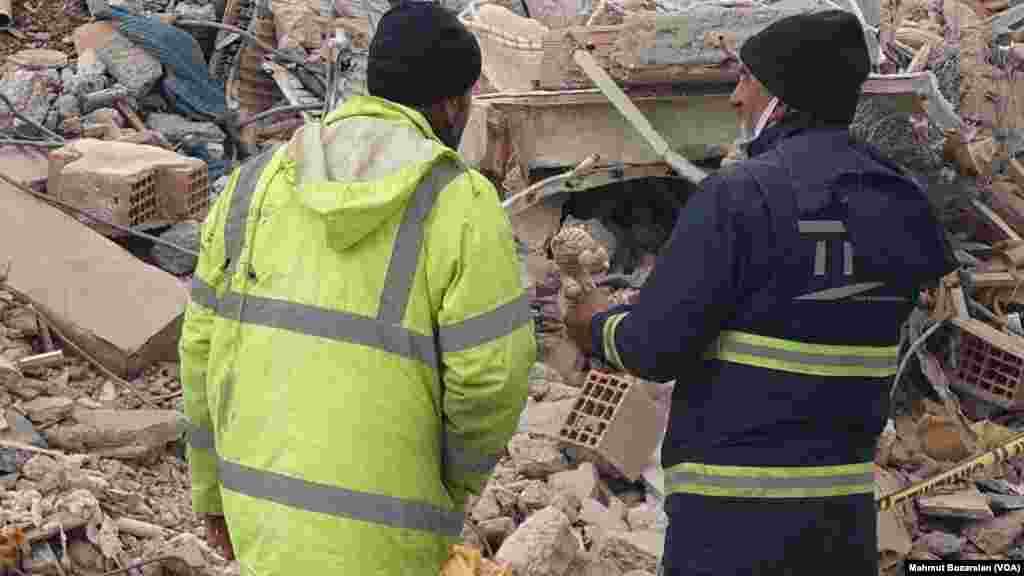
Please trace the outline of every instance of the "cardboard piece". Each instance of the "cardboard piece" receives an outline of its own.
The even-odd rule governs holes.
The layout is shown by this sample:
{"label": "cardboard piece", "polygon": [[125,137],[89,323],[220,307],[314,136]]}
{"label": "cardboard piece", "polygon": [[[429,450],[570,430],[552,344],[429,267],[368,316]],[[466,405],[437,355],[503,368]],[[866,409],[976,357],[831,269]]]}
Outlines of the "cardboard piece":
{"label": "cardboard piece", "polygon": [[158,361],[176,361],[181,318],[188,299],[186,285],[168,273],[140,261],[128,252],[57,209],[6,184],[0,183],[0,201],[5,208],[0,215],[0,266],[8,270],[6,284],[31,300],[35,307],[69,339],[115,373],[125,378],[133,378],[149,365]]}

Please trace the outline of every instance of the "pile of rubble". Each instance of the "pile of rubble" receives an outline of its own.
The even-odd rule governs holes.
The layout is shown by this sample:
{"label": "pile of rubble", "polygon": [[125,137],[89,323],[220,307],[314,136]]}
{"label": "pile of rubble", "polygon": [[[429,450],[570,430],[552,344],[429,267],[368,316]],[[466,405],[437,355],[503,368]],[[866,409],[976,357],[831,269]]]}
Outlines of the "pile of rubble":
{"label": "pile of rubble", "polygon": [[[95,574],[134,566],[135,574],[228,574],[238,570],[207,547],[191,507],[182,444],[181,392],[174,350],[201,220],[242,154],[288,138],[296,128],[346,96],[365,92],[365,47],[386,1],[232,0],[226,3],[149,0],[114,3],[67,1],[58,34],[23,33],[0,75],[0,170],[18,186],[0,186],[6,208],[0,228],[9,289],[0,293],[0,571],[10,550],[21,550],[20,570],[29,574]],[[1024,171],[1020,158],[1021,34],[1024,6],[998,2],[886,0],[860,3],[867,19],[877,19],[880,74],[869,80],[853,130],[911,171],[924,184],[956,239],[963,269],[924,294],[906,329],[907,361],[895,388],[892,418],[878,448],[879,548],[884,573],[896,573],[905,558],[1024,558],[1024,468],[1019,445],[990,455],[1024,430],[1024,333],[1019,268],[1024,261]],[[655,384],[621,374],[584,357],[566,337],[562,319],[570,299],[589,289],[609,289],[613,302],[628,302],[639,292],[691,186],[655,176],[619,182],[560,204],[549,232],[529,239],[526,282],[534,300],[541,359],[530,375],[530,400],[508,449],[482,494],[469,502],[463,547],[455,549],[444,575],[639,576],[656,572],[666,525],[659,457],[673,384]],[[476,91],[570,90],[582,78],[552,58],[552,32],[587,25],[617,26],[644,17],[690,10],[735,11],[735,35],[742,38],[757,11],[807,4],[798,2],[558,2],[519,0],[476,5],[462,15],[484,46],[484,76]],[[517,37],[538,73],[501,63],[500,31]],[[500,180],[510,196],[536,180],[523,150]],[[696,42],[693,61],[727,55],[727,46]],[[340,85],[325,86],[327,61],[344,63]],[[165,242],[139,245],[124,230],[152,232]],[[147,307],[144,313],[124,314],[128,301]],[[50,242],[24,242],[46,229]],[[609,33],[595,54],[607,58]],[[957,463],[984,462],[965,474]],[[623,161],[625,172],[644,162]]]}
{"label": "pile of rubble", "polygon": [[53,348],[60,340],[30,305],[7,290],[0,289],[0,551],[17,540],[21,563],[8,565],[31,575],[96,574],[153,561],[133,573],[154,576],[161,574],[230,574],[228,563],[211,551],[203,539],[203,531],[191,509],[187,464],[183,460],[182,392],[175,364],[164,363],[153,366],[133,381],[122,380],[98,364]]}

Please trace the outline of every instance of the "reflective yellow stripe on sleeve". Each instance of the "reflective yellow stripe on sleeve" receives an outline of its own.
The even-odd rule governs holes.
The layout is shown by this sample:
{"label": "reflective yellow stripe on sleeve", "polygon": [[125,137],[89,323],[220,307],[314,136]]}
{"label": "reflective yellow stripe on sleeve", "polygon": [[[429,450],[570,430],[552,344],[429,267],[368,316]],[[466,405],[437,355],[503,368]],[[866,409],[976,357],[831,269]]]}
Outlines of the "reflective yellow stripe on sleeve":
{"label": "reflective yellow stripe on sleeve", "polygon": [[705,358],[788,372],[822,376],[871,377],[888,377],[896,374],[898,366],[899,345],[879,347],[812,344],[734,331],[724,331],[706,354]]}
{"label": "reflective yellow stripe on sleeve", "polygon": [[666,469],[666,492],[721,497],[752,498],[809,498],[845,496],[859,494],[874,494],[873,462],[855,464],[815,467],[759,467],[711,465],[694,463],[681,463]]}
{"label": "reflective yellow stripe on sleeve", "polygon": [[626,370],[623,364],[615,343],[615,331],[618,325],[628,313],[620,313],[608,317],[604,324],[602,332],[602,340],[604,351],[604,356],[607,361],[619,370]]}

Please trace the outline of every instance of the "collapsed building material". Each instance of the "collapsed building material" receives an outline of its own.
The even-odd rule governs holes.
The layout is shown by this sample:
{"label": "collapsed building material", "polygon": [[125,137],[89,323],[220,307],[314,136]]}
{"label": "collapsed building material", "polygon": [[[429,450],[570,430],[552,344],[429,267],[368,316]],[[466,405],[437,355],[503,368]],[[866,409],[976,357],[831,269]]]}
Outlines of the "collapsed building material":
{"label": "collapsed building material", "polygon": [[626,85],[639,85],[683,82],[710,83],[734,81],[736,72],[719,66],[736,52],[744,41],[775,21],[790,16],[834,7],[822,0],[784,0],[770,5],[758,4],[744,10],[717,4],[696,4],[681,14],[630,17],[621,26],[577,27],[551,31],[544,40],[545,53],[540,72],[539,86],[546,89],[559,90],[586,88],[594,85],[573,61],[573,51],[584,46],[617,81]]}
{"label": "collapsed building material", "polygon": [[460,21],[475,34],[481,46],[482,58],[482,72],[491,86],[498,92],[527,91],[535,89],[540,77],[540,69],[544,54],[544,38],[549,32],[548,28],[536,20],[519,16],[507,8],[493,4],[487,4],[460,14]]}
{"label": "collapsed building material", "polygon": [[955,318],[952,322],[962,330],[959,364],[953,386],[965,393],[978,396],[994,404],[1008,408],[1024,408],[1024,341],[999,331],[980,320]]}
{"label": "collapsed building material", "polygon": [[[666,176],[672,175],[659,155],[598,90],[580,90],[560,92],[534,92],[516,95],[482,95],[475,98],[460,150],[468,162],[480,166],[485,173],[502,180],[514,163],[524,175],[534,168],[574,167],[595,154],[603,158],[614,159],[610,166],[612,181],[622,181],[635,170]],[[726,92],[706,95],[633,95],[633,101],[652,124],[656,125],[673,150],[695,162],[725,156],[723,143],[731,142],[736,135],[739,124]]]}
{"label": "collapsed building material", "polygon": [[591,370],[587,375],[582,391],[559,433],[560,440],[581,449],[587,455],[596,459],[596,464],[607,472],[620,474],[630,480],[637,480],[648,465],[655,447],[659,441],[658,420],[655,406],[640,380],[626,375],[612,374]]}
{"label": "collapsed building material", "polygon": [[[0,185],[0,195],[6,208],[0,218],[0,244],[6,248],[7,285],[30,300],[39,312],[67,338],[112,371],[123,377],[132,377],[153,362],[176,359],[179,324],[187,299],[187,290],[174,277],[139,261],[120,247],[58,210],[7,185]],[[137,305],[137,313],[125,314],[125,306]],[[46,230],[46,238],[39,238],[39,230]]]}
{"label": "collapsed building material", "polygon": [[[48,192],[58,199],[122,226],[136,226],[189,218],[202,220],[209,206],[209,189],[206,163],[197,159],[185,157],[157,147],[119,142],[108,142],[92,139],[81,139],[52,152]],[[117,233],[105,230],[110,235]]]}
{"label": "collapsed building material", "polygon": [[72,413],[73,424],[57,426],[46,431],[47,440],[53,446],[76,452],[87,451],[105,458],[132,459],[143,457],[163,449],[167,444],[176,440],[184,433],[184,416],[176,411],[162,410],[133,410],[75,409]]}

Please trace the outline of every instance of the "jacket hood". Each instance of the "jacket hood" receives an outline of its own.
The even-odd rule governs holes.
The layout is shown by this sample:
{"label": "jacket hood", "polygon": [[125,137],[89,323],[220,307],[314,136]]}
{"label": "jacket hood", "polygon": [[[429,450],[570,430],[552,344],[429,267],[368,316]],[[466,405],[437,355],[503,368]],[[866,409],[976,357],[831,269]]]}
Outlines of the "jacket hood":
{"label": "jacket hood", "polygon": [[458,154],[440,142],[424,116],[416,110],[382,99],[369,96],[354,96],[326,117],[324,123],[310,122],[296,132],[288,146],[285,169],[294,187],[296,200],[310,210],[322,216],[327,223],[329,244],[336,250],[341,251],[349,248],[380,227],[405,207],[420,180],[440,158],[448,157],[458,161]]}

